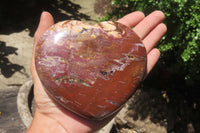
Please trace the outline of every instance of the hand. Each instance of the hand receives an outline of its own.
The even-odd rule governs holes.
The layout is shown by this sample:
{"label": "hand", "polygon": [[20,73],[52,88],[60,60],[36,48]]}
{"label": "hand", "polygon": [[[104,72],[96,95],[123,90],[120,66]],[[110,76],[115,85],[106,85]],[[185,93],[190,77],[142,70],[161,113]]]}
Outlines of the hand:
{"label": "hand", "polygon": [[[80,132],[78,133],[85,132],[91,132],[99,129],[111,120],[114,116],[108,118],[101,121],[97,121],[89,120],[82,118],[61,107],[55,103],[47,94],[44,89],[38,77],[35,67],[35,62],[34,57],[35,47],[40,37],[48,28],[54,24],[53,16],[47,12],[42,12],[41,19],[39,25],[34,37],[34,45],[32,61],[31,66],[31,70],[34,82],[34,94],[36,102],[37,107],[36,108],[36,112],[32,123],[28,131],[29,133],[34,132],[46,133],[57,132],[61,133],[72,132]],[[160,55],[159,49],[153,48],[156,44],[162,37],[165,33],[167,29],[165,25],[161,23],[164,18],[164,14],[160,11],[156,11],[145,17],[142,12],[134,12],[127,15],[117,21],[130,27],[134,27],[133,29],[136,33],[142,40],[148,53],[147,58],[147,76],[158,60]]]}

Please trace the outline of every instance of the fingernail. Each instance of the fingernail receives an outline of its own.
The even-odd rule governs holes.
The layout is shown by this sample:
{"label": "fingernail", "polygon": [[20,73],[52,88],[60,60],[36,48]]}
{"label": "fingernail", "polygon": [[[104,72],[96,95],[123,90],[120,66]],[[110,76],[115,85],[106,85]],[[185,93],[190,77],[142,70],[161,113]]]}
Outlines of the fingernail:
{"label": "fingernail", "polygon": [[42,11],[40,19],[42,19],[46,11]]}

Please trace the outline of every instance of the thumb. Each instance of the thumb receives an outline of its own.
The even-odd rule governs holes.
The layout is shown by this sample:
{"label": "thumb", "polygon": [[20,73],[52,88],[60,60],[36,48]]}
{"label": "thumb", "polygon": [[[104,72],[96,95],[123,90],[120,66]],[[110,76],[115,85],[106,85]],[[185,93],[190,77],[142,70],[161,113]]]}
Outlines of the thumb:
{"label": "thumb", "polygon": [[49,12],[43,11],[45,12],[42,12],[40,19],[40,21],[37,29],[34,36],[34,43],[36,44],[38,41],[40,37],[48,28],[54,24],[54,20],[52,16]]}
{"label": "thumb", "polygon": [[54,20],[52,16],[49,12],[45,12],[45,10],[41,15],[39,24],[34,36],[34,43],[32,56],[31,67],[31,72],[34,79],[37,77],[35,66],[35,58],[34,60],[35,48],[37,43],[41,35],[50,27],[54,24]]}

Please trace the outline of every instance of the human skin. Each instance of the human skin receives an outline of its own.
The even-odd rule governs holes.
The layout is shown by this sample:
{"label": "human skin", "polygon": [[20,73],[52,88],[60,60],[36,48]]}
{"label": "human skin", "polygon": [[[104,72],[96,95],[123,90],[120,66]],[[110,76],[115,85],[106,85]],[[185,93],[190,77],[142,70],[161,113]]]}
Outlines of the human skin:
{"label": "human skin", "polygon": [[[97,121],[87,119],[80,117],[73,113],[63,108],[52,100],[48,95],[45,90],[39,78],[35,68],[35,59],[34,54],[36,45],[40,37],[48,28],[54,24],[54,20],[51,14],[47,12],[43,12],[41,16],[39,25],[35,33],[34,38],[34,44],[32,60],[31,65],[31,71],[34,82],[34,95],[36,103],[36,111],[31,125],[27,131],[27,133],[56,133],[54,132],[63,133],[82,133],[93,132],[101,128],[109,122],[116,114],[115,114],[105,119]],[[141,12],[137,11],[129,14],[117,21],[131,28],[134,27],[133,29],[136,33],[142,40],[142,41],[145,46],[147,53],[147,67],[146,76],[148,75],[158,60],[160,56],[160,51],[156,48],[154,48],[156,44],[162,37],[166,33],[167,29],[165,25],[162,22],[165,17],[162,11],[155,11],[145,17],[145,15]]]}

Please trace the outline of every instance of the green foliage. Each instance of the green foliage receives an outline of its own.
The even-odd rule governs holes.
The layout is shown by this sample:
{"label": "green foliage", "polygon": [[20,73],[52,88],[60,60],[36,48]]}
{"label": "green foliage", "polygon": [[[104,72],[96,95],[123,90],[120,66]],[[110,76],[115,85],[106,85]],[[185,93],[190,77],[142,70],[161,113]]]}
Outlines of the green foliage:
{"label": "green foliage", "polygon": [[[183,78],[186,85],[194,86],[198,84],[199,86],[200,78],[200,0],[159,0],[112,0],[112,12],[107,15],[103,20],[106,20],[114,18],[119,18],[131,12],[136,10],[143,11],[146,15],[150,13],[155,10],[160,10],[164,12],[166,16],[164,23],[168,26],[168,31],[166,35],[162,39],[159,43],[158,47],[162,54],[160,62],[160,67],[165,65],[168,70],[175,75],[179,75]],[[172,77],[167,77],[170,78]]]}

